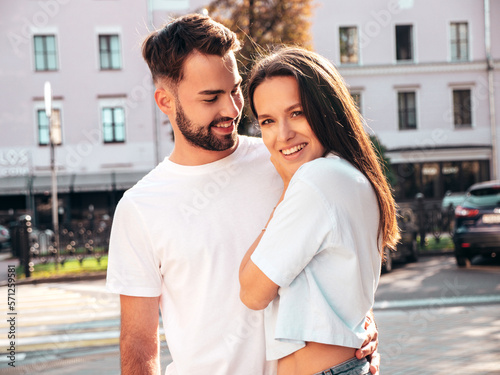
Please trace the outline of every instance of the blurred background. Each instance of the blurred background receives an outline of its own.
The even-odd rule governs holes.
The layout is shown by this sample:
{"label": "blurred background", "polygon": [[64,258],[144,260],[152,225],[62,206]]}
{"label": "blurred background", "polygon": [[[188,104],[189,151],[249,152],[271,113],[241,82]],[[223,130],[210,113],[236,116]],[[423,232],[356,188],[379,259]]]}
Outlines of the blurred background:
{"label": "blurred background", "polygon": [[[141,44],[147,34],[177,16],[193,12],[209,15],[237,32],[244,44],[238,60],[243,78],[257,53],[279,43],[298,44],[320,53],[334,63],[345,80],[380,155],[399,206],[399,220],[404,236],[397,252],[386,251],[384,271],[375,306],[386,373],[447,374],[454,362],[453,373],[498,374],[500,331],[497,306],[500,301],[500,270],[496,255],[500,250],[500,73],[500,0],[349,0],[18,0],[0,2],[0,283],[0,290],[6,293],[7,266],[17,266],[18,299],[23,316],[17,359],[23,367],[16,373],[67,374],[118,373],[119,299],[103,291],[109,231],[116,205],[123,193],[171,153],[174,141],[168,118],[158,110],[153,98],[154,89],[148,68],[141,57]],[[258,136],[258,130],[246,109],[238,132]],[[7,345],[7,324],[0,324],[0,345]],[[169,362],[168,347],[162,345],[162,361]],[[8,366],[1,357],[0,373]]]}
{"label": "blurred background", "polygon": [[[170,153],[174,142],[168,118],[156,109],[149,71],[141,56],[141,42],[151,29],[160,27],[172,17],[190,12],[208,13],[238,32],[245,43],[239,60],[244,74],[251,63],[255,48],[250,39],[265,47],[279,42],[301,44],[327,57],[340,69],[366,121],[367,130],[377,138],[388,164],[388,175],[399,203],[413,201],[420,192],[427,201],[441,202],[446,194],[465,192],[473,183],[496,179],[500,170],[497,131],[500,115],[499,75],[495,73],[500,57],[500,24],[491,21],[500,17],[500,1],[410,0],[336,1],[124,0],[21,0],[13,2],[1,1],[0,123],[0,224],[6,224],[24,214],[30,214],[34,227],[51,228],[51,143],[49,120],[45,113],[44,84],[50,82],[53,94],[51,118],[57,177],[59,223],[67,227],[90,217],[107,223],[121,194]],[[248,116],[239,127],[242,134],[256,134]]]}

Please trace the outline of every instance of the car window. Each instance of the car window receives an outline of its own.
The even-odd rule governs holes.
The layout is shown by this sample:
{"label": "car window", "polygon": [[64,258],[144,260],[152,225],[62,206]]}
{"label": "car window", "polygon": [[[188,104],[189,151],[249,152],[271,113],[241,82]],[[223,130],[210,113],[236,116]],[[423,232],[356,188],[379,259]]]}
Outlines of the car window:
{"label": "car window", "polygon": [[490,187],[486,188],[478,189],[470,191],[470,195],[467,200],[469,202],[475,205],[480,206],[489,206],[500,205],[500,187]]}

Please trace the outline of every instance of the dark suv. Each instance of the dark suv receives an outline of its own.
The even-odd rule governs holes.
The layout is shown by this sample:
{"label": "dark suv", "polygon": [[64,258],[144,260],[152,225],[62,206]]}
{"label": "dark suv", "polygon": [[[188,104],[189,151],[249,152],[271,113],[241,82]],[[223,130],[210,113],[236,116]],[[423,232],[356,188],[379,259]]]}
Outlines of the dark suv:
{"label": "dark suv", "polygon": [[496,256],[496,252],[500,252],[500,180],[478,183],[473,185],[467,190],[465,200],[455,209],[455,228],[453,236],[457,265],[461,267],[470,267],[471,259],[476,255],[483,255]]}
{"label": "dark suv", "polygon": [[401,239],[397,246],[397,251],[391,251],[387,248],[385,249],[384,256],[385,260],[382,265],[382,272],[387,273],[392,271],[392,266],[393,262],[402,263],[417,262],[419,254],[417,241],[418,227],[416,224],[416,217],[412,209],[408,207],[404,208],[399,208],[397,217],[398,221],[398,225],[400,229]]}

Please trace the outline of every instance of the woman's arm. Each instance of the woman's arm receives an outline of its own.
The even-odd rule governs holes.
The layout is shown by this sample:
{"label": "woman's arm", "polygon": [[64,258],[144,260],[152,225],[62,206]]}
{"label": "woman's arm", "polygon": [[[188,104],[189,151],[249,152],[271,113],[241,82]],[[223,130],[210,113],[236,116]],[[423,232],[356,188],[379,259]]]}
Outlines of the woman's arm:
{"label": "woman's arm", "polygon": [[[250,258],[260,241],[266,229],[274,214],[275,206],[266,225],[257,238],[248,250],[241,263],[239,271],[240,291],[240,300],[249,308],[255,310],[261,310],[267,307],[270,302],[276,297],[279,286],[266,276],[253,262]],[[282,201],[285,193],[284,190],[276,206]]]}
{"label": "woman's arm", "polygon": [[259,243],[264,231],[264,229],[249,249],[245,255],[240,266],[239,276],[240,286],[240,300],[249,308],[255,310],[261,310],[267,307],[270,302],[276,297],[279,286],[269,279],[253,262],[250,257]]}

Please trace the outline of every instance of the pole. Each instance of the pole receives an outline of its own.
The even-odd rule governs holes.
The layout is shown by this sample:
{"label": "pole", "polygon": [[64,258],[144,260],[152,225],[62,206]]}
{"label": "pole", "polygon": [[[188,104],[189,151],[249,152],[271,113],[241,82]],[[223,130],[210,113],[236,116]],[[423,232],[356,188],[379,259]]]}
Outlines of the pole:
{"label": "pole", "polygon": [[54,234],[54,244],[56,252],[55,266],[56,270],[58,269],[59,257],[59,229],[58,206],[57,181],[57,174],[55,160],[55,146],[56,146],[54,130],[53,126],[54,124],[52,110],[52,92],[50,82],[46,82],[44,88],[45,112],[48,118],[49,124],[50,155],[52,195],[52,219]]}
{"label": "pole", "polygon": [[494,76],[494,62],[491,53],[491,43],[490,20],[490,4],[489,0],[484,0],[485,31],[485,49],[487,66],[488,82],[489,109],[491,136],[492,148],[491,179],[495,181],[498,177],[498,156],[497,141],[495,103]]}
{"label": "pole", "polygon": [[[55,268],[58,269],[59,257],[59,229],[58,206],[58,195],[57,178],[57,174],[55,162],[55,145],[53,141],[52,134],[52,128],[53,127],[49,126],[50,140],[51,167],[52,191],[52,216],[54,235],[54,242],[56,253]],[[52,115],[49,120],[50,122],[52,119]]]}

